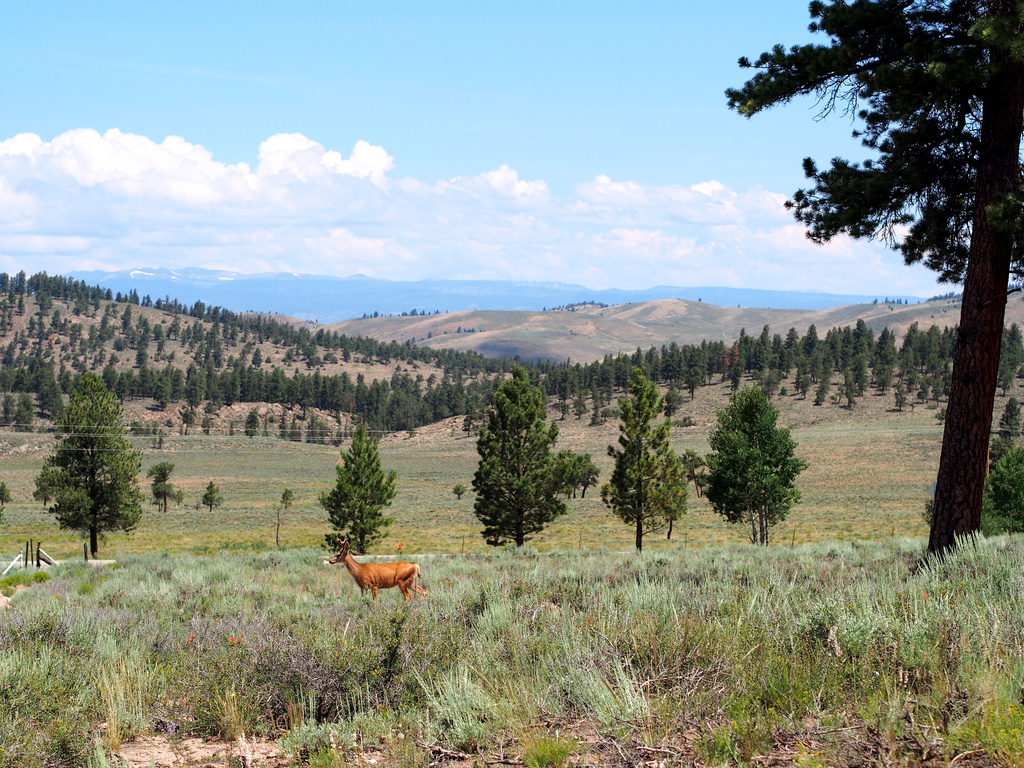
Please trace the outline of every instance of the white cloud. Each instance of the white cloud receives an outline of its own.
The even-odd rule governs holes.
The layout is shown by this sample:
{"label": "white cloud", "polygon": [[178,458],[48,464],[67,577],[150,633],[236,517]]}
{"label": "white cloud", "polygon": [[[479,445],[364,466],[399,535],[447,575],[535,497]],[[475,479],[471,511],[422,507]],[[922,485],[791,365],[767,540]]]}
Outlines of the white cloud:
{"label": "white cloud", "polygon": [[923,269],[907,270],[898,257],[876,245],[840,239],[824,248],[810,244],[784,207],[785,195],[761,189],[733,190],[714,180],[688,185],[647,185],[600,175],[565,197],[554,196],[543,179],[524,179],[510,166],[434,182],[390,176],[396,165],[384,148],[359,140],[347,155],[299,134],[272,135],[259,146],[257,165],[219,163],[206,148],[171,135],[160,142],[115,130],[78,129],[46,141],[30,133],[0,140],[0,266],[63,272],[96,268],[214,266],[243,271],[286,271],[346,275],[358,272],[396,279],[449,278],[524,279],[579,282],[595,287],[647,287],[658,284],[731,285],[864,293],[893,293],[894,282],[906,293],[932,293],[935,279]]}

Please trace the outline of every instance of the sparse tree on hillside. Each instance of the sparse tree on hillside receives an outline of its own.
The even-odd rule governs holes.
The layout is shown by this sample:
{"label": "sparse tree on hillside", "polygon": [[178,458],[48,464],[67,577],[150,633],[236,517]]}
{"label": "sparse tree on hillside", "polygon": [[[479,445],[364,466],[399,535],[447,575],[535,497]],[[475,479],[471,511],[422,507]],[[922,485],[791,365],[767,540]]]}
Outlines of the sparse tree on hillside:
{"label": "sparse tree on hillside", "polygon": [[894,389],[894,401],[896,409],[901,412],[908,401],[907,394],[901,382]]}
{"label": "sparse tree on hillside", "polygon": [[579,391],[573,401],[573,412],[577,420],[580,420],[587,410],[586,401],[582,391]]}
{"label": "sparse tree on hillside", "polygon": [[19,394],[17,403],[14,414],[14,430],[20,432],[32,432],[35,419],[35,412],[31,395],[25,392]]}
{"label": "sparse tree on hillside", "polygon": [[468,489],[464,484],[460,483],[455,485],[452,489],[452,493],[456,496],[458,500],[461,500],[462,495],[466,493]]}

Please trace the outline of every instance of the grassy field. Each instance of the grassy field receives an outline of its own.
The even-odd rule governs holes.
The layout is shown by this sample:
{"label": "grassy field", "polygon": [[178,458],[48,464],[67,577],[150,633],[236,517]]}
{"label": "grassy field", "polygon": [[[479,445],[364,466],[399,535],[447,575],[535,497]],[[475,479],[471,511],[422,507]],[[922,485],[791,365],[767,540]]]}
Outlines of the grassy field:
{"label": "grassy field", "polygon": [[[797,481],[804,499],[773,533],[775,542],[788,544],[830,540],[841,541],[923,535],[922,511],[937,466],[942,428],[932,409],[920,404],[912,411],[892,413],[892,397],[866,396],[852,410],[786,396],[773,399],[780,411],[780,424],[789,425],[810,468]],[[172,481],[185,492],[185,503],[168,511],[147,504],[142,524],[133,535],[110,534],[101,546],[101,556],[114,558],[154,550],[179,551],[274,545],[277,502],[286,486],[297,496],[295,506],[283,516],[281,536],[283,546],[316,546],[328,530],[326,514],[317,502],[318,494],[334,485],[338,448],[258,437],[199,435],[164,437],[161,450],[154,447],[154,438],[132,438],[145,452],[143,471],[159,460],[175,463]],[[464,435],[457,419],[385,437],[381,444],[382,464],[398,473],[398,493],[389,512],[396,520],[378,552],[391,553],[402,543],[406,553],[480,552],[486,549],[473,509],[472,492],[457,500],[450,490],[457,482],[469,486],[478,462],[474,439]],[[81,539],[60,529],[39,503],[31,500],[34,479],[54,442],[48,435],[0,433],[1,478],[15,497],[4,513],[6,523],[0,530],[0,558],[12,558],[29,538],[40,540],[51,555],[60,558],[81,554]],[[530,542],[540,550],[606,548],[624,551],[632,546],[632,532],[601,503],[599,492],[592,487],[584,498],[569,500],[569,512]],[[746,531],[723,523],[691,487],[689,512],[670,542],[658,537],[646,541],[650,548],[700,547],[744,542]],[[707,452],[707,434],[730,391],[726,384],[698,389],[696,401],[684,405],[678,417],[692,417],[696,426],[673,429],[675,449]],[[592,453],[606,481],[612,468],[606,447],[617,439],[617,420],[596,427],[571,417],[559,422],[561,433],[557,447]],[[222,489],[226,503],[212,512],[196,504],[211,479]]]}
{"label": "grassy field", "polygon": [[[152,764],[146,749],[184,750],[190,739],[217,739],[227,757],[176,765],[414,768],[453,760],[459,768],[497,763],[553,768],[569,765],[1024,766],[1022,540],[1003,538],[966,546],[942,562],[922,561],[922,540],[810,544],[765,549],[742,545],[637,553],[505,550],[479,555],[419,556],[431,595],[405,603],[395,589],[384,593],[378,605],[361,597],[344,569],[325,567],[316,549],[197,555],[158,553],[123,556],[117,566],[98,571],[77,562],[54,569],[51,578],[15,593],[11,608],[0,613],[0,767],[114,766]],[[256,744],[266,747],[262,761],[251,757]]]}
{"label": "grassy field", "polygon": [[[431,596],[406,603],[392,590],[376,606],[361,597],[345,570],[322,566],[327,520],[316,495],[332,486],[339,449],[267,438],[211,436],[132,438],[145,452],[144,467],[171,460],[186,502],[165,514],[151,504],[135,534],[107,536],[100,553],[118,564],[98,572],[80,563],[82,539],[59,529],[30,493],[53,438],[39,434],[0,434],[1,475],[16,499],[6,509],[0,552],[6,562],[32,537],[65,563],[20,591],[0,582],[12,605],[0,615],[0,768],[73,766],[146,768],[156,744],[183,754],[187,740],[221,739],[225,756],[176,764],[412,768],[452,760],[458,768],[498,762],[544,768],[578,765],[1024,766],[1024,613],[1020,607],[1024,553],[1020,538],[983,540],[938,563],[923,560],[922,511],[938,460],[942,428],[933,406],[893,413],[891,397],[863,397],[852,410],[783,396],[774,400],[810,468],[798,479],[803,498],[766,550],[745,543],[745,529],[725,525],[693,491],[689,511],[672,540],[649,539],[641,556],[632,551],[632,534],[591,491],[522,551],[489,549],[480,536],[471,493],[457,501],[450,489],[473,478],[478,454],[455,420],[383,438],[382,463],[399,474],[393,527],[375,553],[420,561]],[[675,449],[707,451],[707,434],[730,391],[720,384],[702,389],[680,412],[695,424],[674,430]],[[558,447],[590,452],[607,477],[617,421],[595,426],[571,418],[562,422]],[[281,529],[282,550],[273,546],[277,502],[286,486],[297,498]],[[210,479],[223,489],[226,504],[212,512],[195,504]]]}

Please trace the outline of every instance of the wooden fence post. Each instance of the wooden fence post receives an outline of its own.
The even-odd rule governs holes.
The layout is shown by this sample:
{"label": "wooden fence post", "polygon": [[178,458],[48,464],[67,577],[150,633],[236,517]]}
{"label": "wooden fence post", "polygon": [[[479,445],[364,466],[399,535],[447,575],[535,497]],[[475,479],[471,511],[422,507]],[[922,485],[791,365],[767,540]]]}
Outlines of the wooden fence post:
{"label": "wooden fence post", "polygon": [[83,544],[83,550],[84,560],[87,564],[88,560],[88,545],[84,543]]}

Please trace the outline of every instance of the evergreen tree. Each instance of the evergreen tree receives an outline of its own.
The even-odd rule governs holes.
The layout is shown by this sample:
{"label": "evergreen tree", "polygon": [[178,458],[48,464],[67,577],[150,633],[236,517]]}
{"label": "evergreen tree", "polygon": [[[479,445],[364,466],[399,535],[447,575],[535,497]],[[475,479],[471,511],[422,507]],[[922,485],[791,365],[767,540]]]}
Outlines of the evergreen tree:
{"label": "evergreen tree", "polygon": [[630,397],[619,398],[620,419],[618,448],[609,445],[608,452],[615,462],[610,482],[602,486],[602,500],[626,523],[633,526],[636,550],[642,551],[643,536],[670,526],[686,511],[688,496],[683,466],[670,446],[671,421],[667,419],[661,424],[652,427],[652,423],[663,411],[663,399],[654,383],[648,381],[642,369],[634,367],[629,386]]}
{"label": "evergreen tree", "polygon": [[33,407],[32,397],[29,393],[23,392],[19,394],[17,404],[14,413],[14,430],[20,432],[31,432],[35,419],[35,411]]}
{"label": "evergreen tree", "polygon": [[527,370],[516,365],[510,378],[502,383],[495,394],[493,407],[487,414],[477,442],[480,461],[472,483],[476,496],[474,507],[475,516],[485,525],[483,533],[489,545],[498,546],[509,540],[522,547],[530,536],[543,530],[544,526],[565,513],[567,505],[556,497],[562,486],[561,469],[551,451],[559,432],[556,422],[545,427],[547,411],[542,392],[530,385]]}
{"label": "evergreen tree", "polygon": [[175,467],[174,463],[165,461],[153,465],[147,472],[147,477],[152,479],[151,491],[154,502],[163,506],[163,513],[167,514],[168,501],[173,495],[175,490],[173,484],[169,483],[169,478]]}
{"label": "evergreen tree", "polygon": [[586,402],[582,390],[576,393],[576,395],[573,401],[573,412],[577,420],[580,420],[587,410]]}
{"label": "evergreen tree", "polygon": [[208,484],[201,499],[201,503],[208,508],[211,513],[215,507],[219,507],[223,503],[224,499],[218,486],[211,480]]}
{"label": "evergreen tree", "polygon": [[564,486],[565,492],[575,499],[577,491],[581,491],[581,498],[585,498],[586,490],[591,486],[596,484],[600,471],[594,463],[590,454],[585,453],[575,454],[567,450],[558,452],[558,463],[563,472]]}
{"label": "evergreen tree", "polygon": [[1021,434],[1021,408],[1020,404],[1015,397],[1010,397],[1007,401],[1001,418],[999,424],[999,436],[1008,439],[1015,439]]}
{"label": "evergreen tree", "polygon": [[739,89],[726,92],[731,106],[747,117],[803,94],[817,94],[827,111],[844,106],[864,122],[856,134],[873,157],[860,165],[836,157],[828,170],[819,170],[811,159],[805,160],[805,172],[814,187],[796,192],[790,205],[815,242],[824,242],[843,232],[855,237],[879,237],[901,252],[908,263],[922,262],[939,273],[941,280],[963,284],[960,319],[928,549],[940,553],[980,527],[989,433],[977,425],[991,425],[1009,275],[1022,267],[1019,243],[1024,222],[1020,191],[1020,147],[1024,121],[1024,32],[1019,3],[1013,0],[909,2],[872,1],[811,3],[812,31],[826,34],[828,45],[777,46],[753,63],[742,58],[739,65],[762,70]]}
{"label": "evergreen tree", "polygon": [[259,432],[260,424],[259,414],[256,408],[252,408],[248,413],[244,429],[245,435],[251,438],[256,436]]}
{"label": "evergreen tree", "polygon": [[827,369],[820,375],[819,384],[816,390],[814,405],[820,406],[824,404],[828,399],[831,388],[831,371]]}
{"label": "evergreen tree", "polygon": [[748,387],[732,395],[728,406],[717,414],[718,422],[708,438],[712,452],[707,455],[708,475],[705,493],[714,510],[729,522],[749,525],[751,542],[767,546],[769,542],[769,528],[785,518],[793,504],[800,500],[800,492],[795,487],[795,479],[807,466],[807,462],[794,456],[796,446],[788,429],[776,427],[778,413],[759,389]]}
{"label": "evergreen tree", "polygon": [[664,396],[664,412],[667,417],[672,418],[682,403],[682,396],[678,388],[673,384],[669,388]]}
{"label": "evergreen tree", "polygon": [[328,513],[330,523],[336,533],[325,536],[328,546],[332,547],[343,538],[347,537],[357,553],[363,553],[387,536],[386,529],[394,520],[382,514],[382,510],[390,505],[396,493],[396,471],[383,471],[378,446],[379,440],[368,436],[365,425],[361,424],[356,428],[349,451],[342,453],[341,460],[336,468],[336,485],[331,491],[320,493],[319,502]]}
{"label": "evergreen tree", "polygon": [[901,412],[907,403],[907,394],[902,384],[898,384],[894,389],[894,403],[897,410]]}
{"label": "evergreen tree", "polygon": [[35,498],[50,506],[48,511],[56,517],[61,529],[77,530],[89,537],[91,555],[97,556],[99,539],[105,532],[119,529],[129,533],[140,521],[142,494],[138,487],[138,474],[141,467],[141,453],[128,442],[121,422],[122,410],[115,397],[98,376],[86,372],[80,378],[78,384],[57,423],[57,431],[60,439],[36,480]]}

